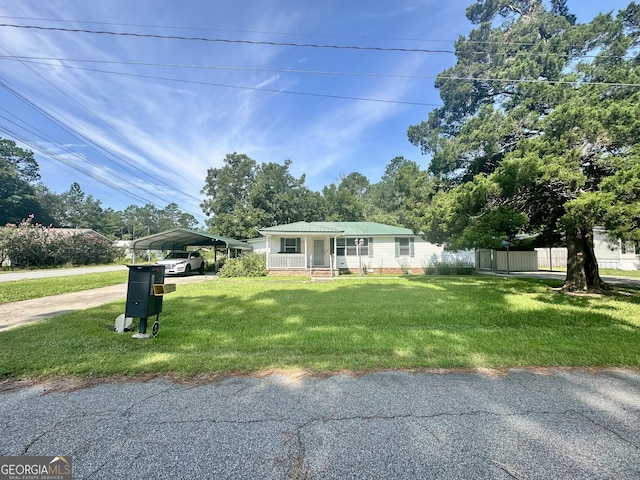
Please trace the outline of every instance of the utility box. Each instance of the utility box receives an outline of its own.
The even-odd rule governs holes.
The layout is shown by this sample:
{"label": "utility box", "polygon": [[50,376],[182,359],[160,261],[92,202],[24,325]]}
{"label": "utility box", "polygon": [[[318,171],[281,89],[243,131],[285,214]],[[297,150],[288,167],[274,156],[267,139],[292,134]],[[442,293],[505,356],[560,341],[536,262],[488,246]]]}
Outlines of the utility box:
{"label": "utility box", "polygon": [[155,295],[154,289],[154,285],[160,284],[164,284],[164,275],[165,269],[164,265],[128,265],[129,270],[125,317],[140,318],[139,333],[133,336],[135,338],[148,338],[151,336],[146,333],[148,317],[156,315],[156,319],[153,328],[153,336],[156,336],[159,326],[159,316],[162,310],[163,295]]}

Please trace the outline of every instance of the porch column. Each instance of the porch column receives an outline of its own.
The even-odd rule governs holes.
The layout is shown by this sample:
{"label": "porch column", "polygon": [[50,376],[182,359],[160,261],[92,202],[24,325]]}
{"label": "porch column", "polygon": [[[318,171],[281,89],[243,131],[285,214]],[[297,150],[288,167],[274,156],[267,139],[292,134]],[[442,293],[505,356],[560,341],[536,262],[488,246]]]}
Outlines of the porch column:
{"label": "porch column", "polygon": [[270,235],[267,235],[266,238],[266,269],[269,270],[270,266],[269,260],[270,254]]}
{"label": "porch column", "polygon": [[308,239],[305,235],[304,240],[305,240],[304,244],[304,248],[305,252],[304,251],[305,261],[305,269],[307,269],[309,268],[308,261],[308,243],[307,241]]}

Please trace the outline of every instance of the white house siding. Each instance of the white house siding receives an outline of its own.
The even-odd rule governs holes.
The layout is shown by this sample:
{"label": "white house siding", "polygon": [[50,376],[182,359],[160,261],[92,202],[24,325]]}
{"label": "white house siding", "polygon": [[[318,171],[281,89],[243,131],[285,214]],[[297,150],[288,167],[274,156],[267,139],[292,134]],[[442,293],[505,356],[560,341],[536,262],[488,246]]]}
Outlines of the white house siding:
{"label": "white house siding", "polygon": [[267,240],[265,236],[257,238],[245,240],[246,243],[250,244],[253,248],[253,253],[263,254],[267,254]]}
{"label": "white house siding", "polygon": [[[473,252],[445,252],[444,248],[427,242],[419,237],[413,237],[413,256],[407,255],[396,256],[396,236],[385,236],[369,237],[371,254],[367,253],[362,255],[352,254],[341,256],[336,255],[335,242],[338,237],[321,235],[308,235],[291,233],[284,235],[271,235],[266,243],[267,250],[271,253],[268,266],[269,270],[282,269],[287,269],[285,260],[290,262],[295,260],[294,254],[290,260],[287,253],[281,253],[281,238],[301,238],[301,251],[298,255],[300,261],[304,260],[306,269],[314,263],[314,240],[324,240],[324,247],[322,266],[329,267],[331,261],[330,252],[334,252],[333,257],[335,263],[334,268],[358,273],[362,262],[362,268],[371,273],[400,273],[404,264],[414,273],[420,273],[423,266],[429,263],[442,262],[452,263],[462,260],[475,266],[475,258]],[[288,263],[293,268],[296,263]],[[405,235],[401,238],[410,238]]]}

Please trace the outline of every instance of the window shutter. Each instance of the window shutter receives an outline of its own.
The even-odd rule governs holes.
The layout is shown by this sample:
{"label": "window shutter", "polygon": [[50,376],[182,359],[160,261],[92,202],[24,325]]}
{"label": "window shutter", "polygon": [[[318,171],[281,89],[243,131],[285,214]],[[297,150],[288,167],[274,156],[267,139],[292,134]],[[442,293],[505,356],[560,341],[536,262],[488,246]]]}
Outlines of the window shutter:
{"label": "window shutter", "polygon": [[373,257],[373,239],[371,236],[368,240],[368,255],[370,258]]}
{"label": "window shutter", "polygon": [[301,238],[297,237],[299,238],[296,238],[296,253],[301,253]]}
{"label": "window shutter", "polygon": [[414,239],[412,236],[409,240],[410,248],[410,256],[413,257],[415,256],[414,245]]}
{"label": "window shutter", "polygon": [[397,236],[395,239],[395,257],[399,257],[400,256],[399,239]]}
{"label": "window shutter", "polygon": [[284,253],[285,251],[285,240],[284,238],[280,238],[280,253]]}

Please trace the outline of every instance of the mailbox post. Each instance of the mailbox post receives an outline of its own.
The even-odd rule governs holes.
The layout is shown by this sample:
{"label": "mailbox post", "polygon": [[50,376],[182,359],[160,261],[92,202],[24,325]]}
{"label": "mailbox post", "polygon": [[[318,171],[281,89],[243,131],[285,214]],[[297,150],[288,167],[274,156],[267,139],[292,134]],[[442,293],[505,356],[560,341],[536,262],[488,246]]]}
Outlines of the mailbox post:
{"label": "mailbox post", "polygon": [[164,283],[164,273],[165,269],[164,265],[128,265],[129,272],[125,316],[140,319],[138,334],[134,334],[132,338],[148,338],[152,336],[147,333],[147,318],[156,315],[156,319],[152,328],[152,333],[155,338],[159,328],[159,316],[162,310],[162,304],[163,296],[154,294],[154,285]]}

